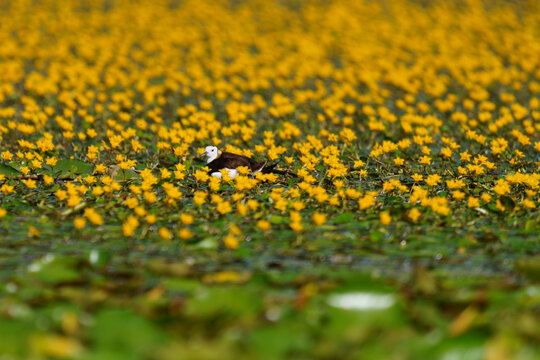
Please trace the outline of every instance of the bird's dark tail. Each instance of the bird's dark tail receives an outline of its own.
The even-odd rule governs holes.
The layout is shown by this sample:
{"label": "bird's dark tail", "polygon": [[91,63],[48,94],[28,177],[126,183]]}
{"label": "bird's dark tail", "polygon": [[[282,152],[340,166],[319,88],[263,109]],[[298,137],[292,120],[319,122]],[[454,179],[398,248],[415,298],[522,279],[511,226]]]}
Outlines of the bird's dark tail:
{"label": "bird's dark tail", "polygon": [[274,164],[268,165],[267,165],[262,168],[261,172],[264,174],[273,173],[273,174],[282,175],[286,175],[294,177],[297,177],[297,175],[293,173],[288,171],[280,170],[275,169],[275,168],[277,165],[277,163]]}

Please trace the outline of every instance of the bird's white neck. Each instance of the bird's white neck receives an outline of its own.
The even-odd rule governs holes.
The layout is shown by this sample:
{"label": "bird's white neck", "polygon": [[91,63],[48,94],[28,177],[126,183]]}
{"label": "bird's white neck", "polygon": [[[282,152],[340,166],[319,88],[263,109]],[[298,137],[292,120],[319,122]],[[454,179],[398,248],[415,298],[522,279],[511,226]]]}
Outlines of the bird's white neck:
{"label": "bird's white neck", "polygon": [[217,154],[215,155],[208,156],[207,163],[208,164],[213,161],[219,156]]}

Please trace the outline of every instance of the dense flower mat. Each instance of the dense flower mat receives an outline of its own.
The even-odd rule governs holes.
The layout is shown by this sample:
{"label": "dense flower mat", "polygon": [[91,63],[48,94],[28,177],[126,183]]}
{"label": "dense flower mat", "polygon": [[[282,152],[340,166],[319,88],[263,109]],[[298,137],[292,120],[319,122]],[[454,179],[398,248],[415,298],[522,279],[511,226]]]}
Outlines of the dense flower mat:
{"label": "dense flower mat", "polygon": [[[17,1],[0,4],[0,358],[163,359],[285,359],[408,359],[535,359],[540,355],[539,173],[540,157],[540,13],[536,2],[424,1]],[[241,172],[235,179],[209,177],[201,156],[206,145],[273,163],[299,177]]]}

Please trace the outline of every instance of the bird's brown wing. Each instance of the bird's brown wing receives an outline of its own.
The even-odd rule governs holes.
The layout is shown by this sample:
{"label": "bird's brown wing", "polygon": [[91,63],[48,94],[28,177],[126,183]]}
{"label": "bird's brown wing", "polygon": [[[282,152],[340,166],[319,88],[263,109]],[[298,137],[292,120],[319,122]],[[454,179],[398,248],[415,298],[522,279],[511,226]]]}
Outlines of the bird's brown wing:
{"label": "bird's brown wing", "polygon": [[257,162],[252,159],[242,155],[239,155],[226,152],[223,152],[219,158],[215,160],[223,159],[229,165],[228,168],[233,168],[235,169],[240,166],[244,166],[248,167],[252,171],[258,171],[264,166],[265,162]]}
{"label": "bird's brown wing", "polygon": [[221,158],[223,157],[220,157],[207,164],[207,166],[209,169],[208,174],[214,173],[219,171],[228,167],[230,168],[227,160],[223,159]]}

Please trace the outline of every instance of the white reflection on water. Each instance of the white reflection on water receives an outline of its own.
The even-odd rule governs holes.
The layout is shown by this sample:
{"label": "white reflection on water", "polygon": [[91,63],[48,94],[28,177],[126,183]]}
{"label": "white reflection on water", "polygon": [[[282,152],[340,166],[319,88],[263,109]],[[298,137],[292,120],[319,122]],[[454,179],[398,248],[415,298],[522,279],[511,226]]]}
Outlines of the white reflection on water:
{"label": "white reflection on water", "polygon": [[330,306],[348,310],[382,310],[391,307],[395,302],[394,296],[390,294],[386,294],[363,292],[350,292],[352,293],[335,294],[329,297],[328,302]]}

